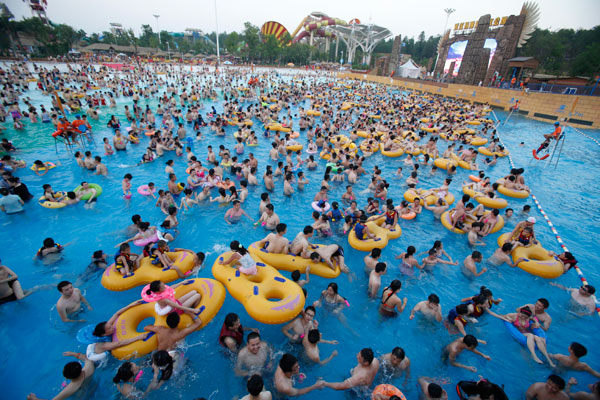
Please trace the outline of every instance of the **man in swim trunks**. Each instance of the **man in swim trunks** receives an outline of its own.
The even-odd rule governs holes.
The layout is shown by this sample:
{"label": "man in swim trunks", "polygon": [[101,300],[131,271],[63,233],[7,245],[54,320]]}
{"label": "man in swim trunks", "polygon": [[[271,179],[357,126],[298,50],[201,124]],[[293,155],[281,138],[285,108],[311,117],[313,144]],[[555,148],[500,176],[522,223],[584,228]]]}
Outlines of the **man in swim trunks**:
{"label": "man in swim trunks", "polygon": [[510,256],[513,249],[512,243],[504,243],[501,247],[496,249],[492,256],[487,260],[491,265],[499,266],[505,263],[512,267],[516,267],[519,262],[523,260],[522,258],[517,259],[514,264]]}
{"label": "man in swim trunks", "polygon": [[533,316],[537,319],[539,323],[541,328],[546,331],[549,329],[552,319],[550,315],[545,311],[549,306],[548,300],[544,298],[539,298],[535,304],[526,304],[522,306],[517,308],[516,311],[519,312],[521,308],[528,307],[533,311]]}
{"label": "man in swim trunks", "polygon": [[313,385],[300,389],[295,388],[292,376],[300,374],[300,369],[296,357],[286,352],[281,358],[274,376],[274,387],[281,395],[290,396],[301,396],[314,390],[323,388],[326,382],[322,380],[319,380]]}
{"label": "man in swim trunks", "polygon": [[224,218],[227,224],[231,225],[231,221],[239,221],[243,215],[244,216],[245,216],[252,221],[254,220],[241,208],[241,202],[238,200],[234,200],[233,203],[233,207],[228,210],[225,214]]}
{"label": "man in swim trunks", "polygon": [[[315,308],[312,306],[307,306],[303,312],[297,317],[293,320],[281,328],[282,333],[293,343],[300,343],[303,337],[312,329],[316,329],[318,326],[318,321],[314,319],[316,312]],[[289,331],[292,330],[292,333]]]}
{"label": "man in swim trunks", "polygon": [[443,321],[442,320],[442,311],[439,297],[435,294],[430,294],[427,300],[421,301],[416,304],[411,311],[409,318],[410,320],[414,319],[416,312],[420,312],[426,317],[430,319],[434,319],[439,322]]}
{"label": "man in swim trunks", "polygon": [[249,394],[241,398],[240,400],[272,400],[272,393],[269,391],[264,389],[264,382],[261,376],[257,374],[253,374],[248,380],[246,386]]}
{"label": "man in swim trunks", "polygon": [[164,350],[168,351],[172,350],[176,347],[177,343],[196,330],[202,325],[202,321],[199,317],[194,319],[193,323],[182,329],[178,329],[180,318],[179,314],[175,312],[172,312],[167,315],[166,321],[167,327],[150,325],[144,327],[145,331],[153,332],[157,334],[158,340],[158,345],[157,350]]}
{"label": "man in swim trunks", "polygon": [[315,262],[325,262],[333,271],[336,268],[333,262],[335,261],[340,268],[341,272],[348,273],[349,271],[348,267],[344,264],[344,252],[342,247],[335,244],[331,245],[322,246],[317,248],[311,253],[310,258]]}
{"label": "man in swim trunks", "polygon": [[270,253],[279,254],[287,254],[289,251],[289,240],[284,237],[284,236],[287,231],[287,225],[283,223],[277,224],[275,229],[276,233],[269,233],[265,238],[258,242],[257,247],[261,248],[264,246],[266,250]]}
{"label": "man in swim trunks", "polygon": [[[93,374],[95,370],[95,366],[94,362],[88,359],[85,354],[70,352],[64,352],[63,355],[69,357],[71,356],[76,358],[84,363],[83,368],[79,362],[70,362],[65,365],[63,369],[63,376],[70,381],[62,390],[62,391],[51,399],[56,400],[61,400],[71,398]],[[34,393],[30,393],[27,397],[27,400],[41,400]]]}
{"label": "man in swim trunks", "polygon": [[448,395],[446,391],[442,389],[442,387],[436,383],[434,383],[432,378],[427,377],[420,377],[417,381],[422,391],[424,396],[424,400],[448,400]]}
{"label": "man in swim trunks", "polygon": [[476,348],[479,342],[473,335],[468,335],[456,339],[451,343],[446,346],[445,352],[451,365],[465,369],[466,369],[476,374],[477,370],[475,367],[462,364],[456,361],[457,356],[465,350],[468,350],[484,358],[489,361],[492,358],[477,350]]}
{"label": "man in swim trunks", "polygon": [[264,368],[271,369],[267,364],[271,357],[271,351],[270,347],[266,342],[262,341],[259,333],[255,332],[250,332],[247,336],[247,345],[240,350],[238,356],[235,368],[235,375],[247,377],[255,374],[262,375]]}
{"label": "man in swim trunks", "polygon": [[551,374],[546,382],[538,382],[531,385],[526,392],[526,400],[568,400],[569,396],[564,392],[565,384],[565,380],[556,375]]}
{"label": "man in swim trunks", "polygon": [[380,365],[379,360],[374,357],[373,351],[369,348],[363,348],[357,355],[357,365],[351,369],[351,377],[342,382],[325,382],[325,386],[337,390],[345,390],[357,387],[370,387],[379,369]]}
{"label": "man in swim trunks", "polygon": [[313,329],[308,332],[301,341],[303,345],[305,354],[309,360],[315,363],[322,365],[326,364],[338,354],[337,350],[334,350],[329,357],[323,360],[320,359],[320,353],[318,345],[319,342],[331,344],[335,345],[339,342],[335,340],[328,340],[322,339],[322,336],[318,329]]}
{"label": "man in swim trunks", "polygon": [[175,196],[178,196],[182,191],[183,190],[178,187],[177,179],[176,175],[172,173],[169,176],[168,189],[171,194]]}
{"label": "man in swim trunks", "polygon": [[593,313],[595,310],[597,301],[594,295],[596,289],[591,285],[587,284],[583,285],[579,288],[568,288],[562,285],[552,282],[550,284],[559,288],[567,291],[570,293],[572,302],[579,306],[583,307],[588,313]]}
{"label": "man in swim trunks", "polygon": [[400,347],[396,347],[389,353],[385,354],[381,357],[382,365],[385,371],[390,372],[395,376],[403,374],[405,375],[405,382],[406,384],[410,376],[410,359],[406,357],[404,349]]}
{"label": "man in swim trunks", "polygon": [[263,225],[265,229],[270,230],[274,230],[280,222],[279,216],[274,212],[274,207],[272,204],[268,204],[265,206],[265,210],[262,214],[258,222]]}
{"label": "man in swim trunks", "polygon": [[550,354],[550,358],[557,360],[562,366],[572,370],[587,372],[597,378],[600,378],[600,372],[593,370],[587,363],[579,361],[579,359],[587,354],[587,348],[581,344],[576,342],[572,342],[568,349],[570,355],[556,354]]}
{"label": "man in swim trunks", "polygon": [[79,289],[73,287],[71,282],[66,281],[62,281],[56,286],[61,295],[56,305],[56,308],[62,321],[65,322],[86,322],[82,319],[74,320],[69,318],[69,315],[73,315],[81,310],[82,301],[91,312],[92,308],[87,300],[83,295]]}
{"label": "man in swim trunks", "polygon": [[314,230],[312,226],[308,225],[304,227],[303,232],[299,232],[290,245],[290,251],[294,254],[298,255],[303,258],[309,258],[312,251],[312,244],[307,240],[314,235]]}
{"label": "man in swim trunks", "polygon": [[33,292],[29,291],[23,291],[19,282],[17,274],[12,271],[11,269],[4,265],[2,265],[0,260],[0,305],[12,301],[21,300]]}
{"label": "man in swim trunks", "polygon": [[465,258],[464,263],[465,270],[469,272],[476,277],[480,276],[487,271],[487,267],[483,267],[478,273],[476,264],[481,262],[483,258],[482,259],[482,254],[478,251],[473,251],[473,253]]}

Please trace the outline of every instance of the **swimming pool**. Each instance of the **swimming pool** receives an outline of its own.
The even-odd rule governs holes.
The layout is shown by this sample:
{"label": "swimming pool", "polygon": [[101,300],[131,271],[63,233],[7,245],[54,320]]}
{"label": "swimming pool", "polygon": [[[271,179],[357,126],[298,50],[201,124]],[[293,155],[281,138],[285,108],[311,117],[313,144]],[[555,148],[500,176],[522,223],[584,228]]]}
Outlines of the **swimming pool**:
{"label": "swimming pool", "polygon": [[[4,339],[5,366],[0,369],[0,382],[4,383],[5,398],[24,398],[29,391],[48,398],[60,389],[64,362],[63,351],[85,351],[74,337],[81,324],[64,325],[53,307],[59,296],[54,286],[61,280],[72,280],[82,289],[95,310],[81,314],[90,324],[105,320],[117,309],[139,298],[139,288],[123,292],[109,292],[100,285],[98,275],[80,278],[90,261],[91,253],[99,248],[112,255],[116,243],[126,238],[121,232],[130,222],[131,215],[138,213],[153,225],[163,218],[153,201],[135,194],[129,202],[122,199],[120,182],[125,173],[133,174],[133,188],[151,181],[164,188],[167,178],[163,168],[167,159],[176,159],[175,173],[183,177],[185,162],[170,154],[150,164],[134,167],[145,150],[144,142],[112,156],[103,156],[100,140],[113,134],[105,127],[107,108],[99,123],[93,123],[96,143],[94,154],[102,155],[109,170],[108,178],[94,176],[80,169],[69,154],[46,143],[34,151],[23,152],[17,156],[26,160],[60,161],[61,165],[42,178],[25,169],[18,174],[34,195],[41,195],[41,184],[51,183],[55,189],[72,189],[83,180],[100,184],[104,190],[94,209],[87,210],[81,205],[52,211],[38,206],[33,199],[21,215],[0,216],[4,240],[1,261],[17,272],[24,287],[44,286],[24,301],[5,304],[0,307],[0,334]],[[356,364],[355,355],[362,347],[371,347],[377,356],[390,352],[394,346],[402,346],[411,360],[411,377],[404,386],[404,378],[389,378],[380,373],[374,383],[395,383],[409,399],[417,398],[416,378],[423,375],[438,379],[450,395],[459,379],[477,380],[479,374],[498,384],[504,384],[509,398],[521,398],[531,382],[544,381],[552,369],[534,364],[527,352],[511,339],[500,321],[485,316],[471,332],[488,342],[479,349],[493,358],[489,362],[473,355],[461,354],[461,359],[478,369],[477,375],[443,363],[441,349],[453,339],[442,326],[407,318],[411,307],[432,292],[440,296],[444,315],[463,298],[474,294],[485,284],[504,301],[494,310],[507,314],[520,305],[546,296],[554,322],[549,332],[548,351],[565,353],[570,341],[577,341],[589,348],[585,360],[597,370],[600,348],[591,332],[598,323],[597,316],[578,317],[569,312],[568,295],[542,279],[503,265],[473,280],[466,279],[457,267],[443,265],[410,279],[400,274],[395,256],[413,244],[419,252],[428,250],[435,239],[443,240],[447,253],[460,262],[471,252],[465,237],[448,232],[427,210],[415,221],[401,221],[403,235],[385,248],[381,259],[388,262],[388,274],[382,279],[384,285],[397,278],[403,281],[401,295],[409,298],[407,309],[399,318],[383,320],[377,312],[377,300],[367,299],[367,278],[363,271],[362,253],[350,248],[345,237],[337,236],[315,242],[343,244],[347,262],[356,277],[351,283],[344,275],[335,280],[350,304],[343,322],[319,309],[316,315],[324,338],[339,340],[338,346],[321,344],[322,357],[337,349],[341,353],[325,366],[310,366],[301,360],[301,369],[307,376],[303,387],[322,377],[331,382],[348,378],[348,369]],[[517,165],[526,168],[525,178],[581,266],[591,285],[600,285],[596,251],[600,235],[598,162],[600,146],[569,128],[558,168],[531,159],[531,149],[540,144],[541,135],[552,130],[549,124],[514,116],[499,130]],[[238,302],[228,294],[222,309],[210,325],[187,338],[186,368],[148,398],[157,399],[169,392],[170,397],[184,399],[199,397],[226,399],[245,393],[245,382],[233,374],[232,362],[216,342],[222,322],[228,311],[240,314],[243,325],[260,328],[262,337],[275,348],[277,362],[282,352],[300,353],[301,348],[290,346],[278,327],[253,322]],[[205,204],[179,216],[181,234],[175,246],[208,253],[205,267],[198,276],[211,277],[212,264],[234,238],[247,245],[266,236],[266,232],[246,221],[230,226],[222,220],[227,207]],[[284,197],[280,180],[271,196],[276,211],[288,226],[288,239],[312,221],[310,203],[318,188],[326,164],[321,161],[318,170],[307,174],[310,184],[291,198]],[[113,397],[116,391],[111,380],[120,362],[114,359],[97,371],[83,398],[102,399]],[[374,155],[364,165],[368,172],[376,164],[392,184],[389,196],[399,202],[405,189],[403,180],[392,177],[401,160]],[[62,261],[49,267],[30,259],[49,235],[62,244],[69,243]],[[227,138],[216,138],[205,129],[206,139],[194,142],[194,153],[205,160],[207,144],[233,146],[233,127],[229,127]],[[530,214],[537,218],[536,233],[546,249],[561,250],[534,206]],[[315,300],[330,281],[313,275],[308,288],[308,304]],[[244,209],[256,220],[261,186],[252,188]],[[259,172],[264,171],[270,148],[259,135],[260,147],[248,148],[260,159]],[[305,394],[306,399],[357,397],[326,389]],[[441,171],[431,178],[426,167],[420,187],[440,186],[445,176]],[[488,172],[493,180],[508,173],[508,159],[502,159]],[[585,373],[563,372],[562,377],[576,376],[580,388],[596,379]],[[368,178],[361,178],[353,189],[364,206]],[[468,173],[460,169],[450,189],[457,196]],[[580,283],[574,270],[556,281],[573,288]],[[486,240],[487,246],[480,249],[486,258],[496,249],[497,233]],[[115,114],[124,122],[123,106],[131,100],[119,97]],[[510,199],[510,206],[517,211],[532,200]],[[335,185],[331,197],[339,199],[346,184]],[[33,128],[33,135],[50,134],[49,126]],[[29,90],[34,103],[43,100],[37,91]],[[141,386],[145,387],[152,373],[148,367]],[[600,131],[585,131],[598,139]],[[18,147],[20,139],[9,132]],[[273,389],[269,374],[266,387]],[[513,228],[518,217],[506,225]],[[502,121],[508,113],[497,113]],[[221,101],[215,107],[221,112]]]}

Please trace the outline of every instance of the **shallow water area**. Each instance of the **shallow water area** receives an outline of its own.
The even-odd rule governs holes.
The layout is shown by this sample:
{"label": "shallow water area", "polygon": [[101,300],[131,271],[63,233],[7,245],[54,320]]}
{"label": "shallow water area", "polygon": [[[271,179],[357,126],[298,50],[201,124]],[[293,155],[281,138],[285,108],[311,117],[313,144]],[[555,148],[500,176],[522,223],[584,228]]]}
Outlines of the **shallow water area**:
{"label": "shallow water area", "polygon": [[[32,391],[45,399],[60,391],[62,366],[69,360],[61,355],[63,351],[85,352],[85,346],[74,339],[77,332],[83,325],[107,320],[118,308],[138,299],[141,288],[112,293],[101,286],[99,273],[85,274],[92,252],[101,248],[112,257],[134,213],[157,226],[164,217],[153,200],[137,194],[137,187],[152,181],[160,188],[166,188],[165,161],[175,159],[175,170],[180,182],[185,179],[186,159],[171,152],[149,164],[136,166],[149,140],[143,136],[140,145],[129,145],[127,151],[104,157],[101,139],[113,136],[105,124],[112,113],[126,122],[123,105],[132,105],[130,98],[118,97],[116,109],[104,108],[99,122],[92,122],[95,144],[90,144],[93,155],[101,155],[109,170],[109,177],[99,177],[78,167],[71,155],[48,138],[52,130],[47,124],[27,124],[24,132],[15,132],[8,121],[6,135],[22,150],[13,156],[26,160],[29,166],[36,159],[61,163],[41,178],[27,168],[16,173],[37,198],[46,182],[58,190],[71,190],[83,180],[99,184],[104,190],[94,207],[87,210],[82,204],[55,210],[40,207],[33,199],[22,214],[0,216],[0,226],[5,240],[0,255],[3,264],[15,270],[24,288],[40,287],[28,299],[0,305],[0,336],[4,338],[4,363],[0,373],[6,399],[23,398]],[[408,297],[407,309],[396,318],[383,319],[377,311],[379,299],[368,299],[363,260],[365,253],[352,249],[344,235],[312,239],[316,243],[337,243],[344,247],[346,262],[352,271],[352,282],[344,274],[334,280],[350,305],[340,317],[318,308],[316,317],[324,339],[340,341],[338,345],[321,344],[321,358],[327,357],[335,348],[341,353],[325,366],[312,366],[300,357],[300,368],[308,377],[299,387],[313,384],[319,376],[330,382],[345,380],[359,350],[370,346],[378,357],[398,346],[403,347],[412,364],[410,378],[385,376],[382,369],[373,384],[392,383],[402,390],[408,399],[418,399],[417,377],[432,376],[455,399],[454,388],[459,380],[478,380],[479,375],[503,385],[510,399],[521,399],[530,383],[544,381],[554,369],[534,363],[526,350],[512,339],[500,321],[487,315],[466,330],[489,343],[478,348],[493,359],[489,362],[473,354],[460,354],[460,362],[477,367],[477,374],[450,366],[442,358],[442,348],[458,336],[449,334],[442,325],[408,317],[411,307],[434,292],[440,297],[444,317],[462,298],[474,295],[485,284],[502,303],[493,309],[503,315],[542,296],[548,298],[553,322],[548,334],[548,352],[565,354],[570,343],[577,340],[589,349],[585,360],[596,370],[600,370],[600,345],[593,334],[599,324],[598,315],[580,317],[573,312],[567,293],[517,268],[493,267],[479,278],[467,279],[458,266],[440,265],[410,277],[402,275],[394,257],[413,244],[419,253],[427,251],[438,238],[452,258],[461,262],[472,251],[465,236],[449,232],[426,209],[416,220],[399,222],[404,234],[384,248],[381,260],[388,262],[388,273],[382,278],[382,286],[397,278],[403,283],[400,297]],[[531,152],[542,140],[542,134],[552,132],[552,125],[513,115],[498,131],[509,149],[517,167],[525,168],[525,179],[581,267],[590,284],[600,287],[597,251],[600,238],[599,202],[600,198],[600,146],[569,127],[557,169],[543,161],[532,160]],[[184,399],[198,398],[227,399],[246,393],[244,379],[234,376],[230,356],[217,344],[217,337],[226,313],[236,312],[245,326],[260,328],[262,338],[273,346],[277,362],[283,352],[302,353],[301,347],[289,344],[278,326],[260,324],[249,317],[241,304],[228,293],[222,309],[208,326],[186,338],[185,365],[161,389],[148,395],[151,400],[165,397]],[[269,233],[246,219],[228,226],[223,219],[227,207],[205,203],[178,215],[180,234],[173,246],[206,252],[208,258],[198,276],[212,278],[211,266],[235,238],[247,246]],[[276,211],[288,228],[287,238],[291,240],[305,225],[312,223],[310,202],[319,188],[326,163],[321,159],[317,171],[304,171],[310,183],[290,198],[284,196],[280,177],[271,196]],[[82,290],[94,309],[80,314],[86,323],[61,323],[54,306],[59,296],[55,286],[60,280],[69,280]],[[553,234],[531,199],[508,199],[516,214],[503,230],[483,240],[488,244],[478,248],[487,259],[497,247],[496,238],[524,218],[518,214],[524,204],[531,204],[537,237],[548,250],[561,251]],[[98,368],[81,399],[103,399],[117,397],[112,378],[121,361],[110,358],[106,366]],[[399,203],[406,188],[407,169],[401,179],[394,175],[403,158],[386,158],[378,153],[367,160],[364,166],[368,172],[377,164],[390,184],[389,196]],[[199,160],[206,160],[207,145],[233,147],[235,127],[228,127],[226,138],[215,137],[208,128],[203,128],[204,139],[194,142],[193,149]],[[48,266],[31,259],[47,236],[66,246],[61,261]],[[259,147],[246,147],[245,155],[252,151],[259,160],[259,183],[266,164],[277,165],[267,159],[271,143],[262,136],[262,124],[255,120],[253,128],[259,139]],[[302,396],[307,399],[368,399],[365,393],[341,392],[325,389]],[[439,187],[446,176],[444,170],[430,176],[430,165],[421,168],[419,188]],[[258,206],[264,186],[249,187],[249,197],[243,206],[253,219],[258,219]],[[307,305],[318,299],[330,280],[312,275],[308,290]],[[557,371],[564,378],[577,377],[579,391],[597,380],[587,373]],[[501,158],[497,165],[486,170],[493,182],[510,171],[508,158]],[[364,175],[354,187],[361,208],[366,204],[369,177]],[[122,199],[121,180],[125,173],[132,173],[133,197],[129,200]],[[460,185],[470,173],[460,168],[451,185],[451,193],[460,198]],[[573,270],[555,281],[576,288],[580,280]],[[30,85],[27,95],[35,105],[51,103]],[[146,368],[140,387],[145,388],[152,375],[147,356],[136,361]],[[332,183],[330,198],[339,201],[347,183]],[[213,105],[222,112],[222,96],[215,103],[204,102],[204,114]],[[267,388],[273,391],[271,371],[264,376]],[[295,73],[281,69],[282,79],[289,81]],[[600,131],[586,130],[586,134],[600,140]],[[155,110],[157,101],[139,101]],[[505,120],[509,113],[498,112],[498,119]],[[447,143],[440,140],[438,147],[442,153]],[[314,85],[326,81],[310,77]],[[305,133],[298,140],[306,146]],[[140,253],[141,249],[132,245],[132,251]],[[299,105],[310,108],[307,100]]]}

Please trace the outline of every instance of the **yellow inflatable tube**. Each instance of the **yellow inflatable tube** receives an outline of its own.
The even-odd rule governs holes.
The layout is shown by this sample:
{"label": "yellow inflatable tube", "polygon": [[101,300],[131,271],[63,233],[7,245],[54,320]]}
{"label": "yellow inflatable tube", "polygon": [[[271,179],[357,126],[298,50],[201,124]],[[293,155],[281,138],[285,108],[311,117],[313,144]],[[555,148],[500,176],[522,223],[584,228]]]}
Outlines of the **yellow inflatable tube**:
{"label": "yellow inflatable tube", "polygon": [[[259,260],[266,264],[274,266],[279,270],[283,270],[291,272],[298,270],[302,273],[306,272],[306,268],[310,266],[310,273],[325,278],[333,279],[340,275],[341,271],[338,265],[333,271],[325,262],[314,263],[314,261],[297,256],[291,253],[285,254],[270,253],[265,250],[263,244],[262,246],[255,242],[249,246],[248,250],[255,260]],[[326,246],[317,244],[316,247],[324,247]]]}
{"label": "yellow inflatable tube", "polygon": [[386,220],[382,217],[374,221],[368,221],[366,225],[371,233],[372,233],[377,237],[374,239],[361,240],[357,238],[354,228],[349,232],[348,239],[349,244],[355,249],[361,251],[370,251],[375,248],[385,248],[390,239],[395,239],[401,236],[402,230],[398,224],[391,230],[380,227]]}
{"label": "yellow inflatable tube", "polygon": [[460,167],[467,170],[471,170],[472,169],[469,163],[460,159],[456,154],[453,153],[452,152],[451,157],[457,164]]}
{"label": "yellow inflatable tube", "polygon": [[[444,227],[452,232],[460,234],[464,234],[467,233],[463,230],[452,226],[451,217],[451,213],[455,209],[446,211],[441,215],[440,220]],[[491,233],[496,233],[504,227],[505,222],[502,216],[498,215],[496,223],[490,232]],[[468,216],[467,217],[464,222],[467,226],[476,221],[472,217]],[[484,217],[492,211],[484,211]]]}
{"label": "yellow inflatable tube", "polygon": [[306,114],[310,116],[321,116],[321,112],[317,110],[314,110],[310,109],[306,111]]}
{"label": "yellow inflatable tube", "polygon": [[474,146],[480,146],[484,145],[489,141],[487,140],[489,139],[476,136],[471,139],[470,144]]}
{"label": "yellow inflatable tube", "polygon": [[[423,199],[422,194],[428,190],[425,189],[409,189],[404,192],[404,199],[410,203],[414,202],[414,199],[418,197],[428,205],[432,205],[436,203],[439,197],[435,194],[431,194],[427,196]],[[447,205],[451,204],[455,201],[455,197],[451,193],[447,193],[444,197],[444,199]]]}
{"label": "yellow inflatable tube", "polygon": [[213,265],[212,272],[216,279],[225,284],[231,295],[243,305],[250,316],[258,322],[269,324],[279,324],[287,322],[296,317],[303,309],[305,302],[305,298],[300,286],[282,276],[275,268],[261,262],[257,262],[257,273],[253,275],[246,275],[230,264],[225,265],[219,264],[219,260],[227,259],[232,255],[230,251],[220,256]]}
{"label": "yellow inflatable tube", "polygon": [[292,145],[286,146],[286,149],[294,152],[299,151],[303,149],[303,145],[299,144],[297,145]]}
{"label": "yellow inflatable tube", "polygon": [[434,160],[434,165],[438,167],[439,168],[447,170],[452,166],[457,166],[457,164],[454,160],[443,158],[437,158],[435,159]]}
{"label": "yellow inflatable tube", "polygon": [[506,196],[510,197],[523,199],[529,197],[529,192],[525,190],[519,190],[506,188],[504,185],[500,184],[498,187],[498,192]]}
{"label": "yellow inflatable tube", "polygon": [[[101,284],[107,289],[113,291],[122,291],[150,283],[155,280],[160,280],[165,283],[171,282],[179,278],[177,272],[173,269],[166,269],[152,264],[149,257],[144,257],[140,262],[140,266],[131,276],[122,276],[115,268],[115,264],[110,265],[104,272],[101,279]],[[195,256],[192,253],[183,251],[171,252],[167,253],[171,260],[176,260],[172,263],[177,266],[184,274],[193,269],[195,263],[194,260]]]}
{"label": "yellow inflatable tube", "polygon": [[505,199],[501,198],[491,198],[480,192],[476,192],[473,190],[463,185],[463,192],[469,195],[476,201],[486,207],[490,208],[501,209],[507,207],[508,203]]}
{"label": "yellow inflatable tube", "polygon": [[402,156],[404,154],[404,150],[401,148],[394,150],[388,151],[384,150],[384,148],[383,144],[380,143],[379,148],[382,155],[393,158]]}
{"label": "yellow inflatable tube", "polygon": [[503,151],[505,152],[493,152],[489,151],[486,147],[478,147],[478,152],[483,155],[489,156],[493,156],[496,155],[499,157],[504,157],[508,155],[510,153],[506,150]]}
{"label": "yellow inflatable tube", "polygon": [[[203,321],[198,330],[202,329],[213,319],[220,309],[224,301],[226,294],[225,289],[221,283],[212,279],[199,278],[187,280],[175,289],[175,299],[179,298],[193,290],[201,294],[201,299],[197,308],[199,312],[198,316]],[[115,323],[115,332],[112,340],[119,341],[138,336],[145,332],[137,330],[140,323],[147,318],[154,318],[153,326],[166,326],[166,315],[160,316],[155,313],[155,302],[150,303],[140,300],[141,304],[131,307],[120,315]],[[112,354],[115,358],[122,359],[136,358],[150,353],[158,347],[158,337],[153,334],[144,340],[139,340],[126,346],[112,350]],[[192,324],[192,318],[187,314],[182,314],[178,328],[183,328]]]}
{"label": "yellow inflatable tube", "polygon": [[[528,273],[548,279],[553,279],[560,276],[565,272],[562,265],[555,257],[548,255],[548,250],[542,247],[539,243],[527,247],[519,246],[514,249],[511,254],[514,263],[520,258],[524,258],[524,261],[519,262],[517,266]],[[505,233],[498,238],[498,245],[502,246],[509,238],[510,233]]]}

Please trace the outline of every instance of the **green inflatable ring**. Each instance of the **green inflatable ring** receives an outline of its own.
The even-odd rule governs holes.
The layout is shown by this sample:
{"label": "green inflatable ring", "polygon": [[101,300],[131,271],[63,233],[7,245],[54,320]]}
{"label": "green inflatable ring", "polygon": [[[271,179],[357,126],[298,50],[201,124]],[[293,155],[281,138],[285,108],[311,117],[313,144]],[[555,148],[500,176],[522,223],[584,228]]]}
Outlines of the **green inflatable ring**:
{"label": "green inflatable ring", "polygon": [[[98,197],[102,194],[102,189],[98,184],[92,183],[88,183],[88,186],[91,188],[95,189],[96,191],[97,192],[95,197],[97,198]],[[89,200],[91,196],[91,194],[86,194],[79,199],[84,200]],[[75,194],[76,193],[81,189],[81,184],[74,189]]]}
{"label": "green inflatable ring", "polygon": [[338,170],[342,170],[343,172],[344,167],[342,166],[337,166],[337,164],[333,163],[328,163],[327,162],[326,167],[331,167],[331,171],[334,172],[338,172]]}

